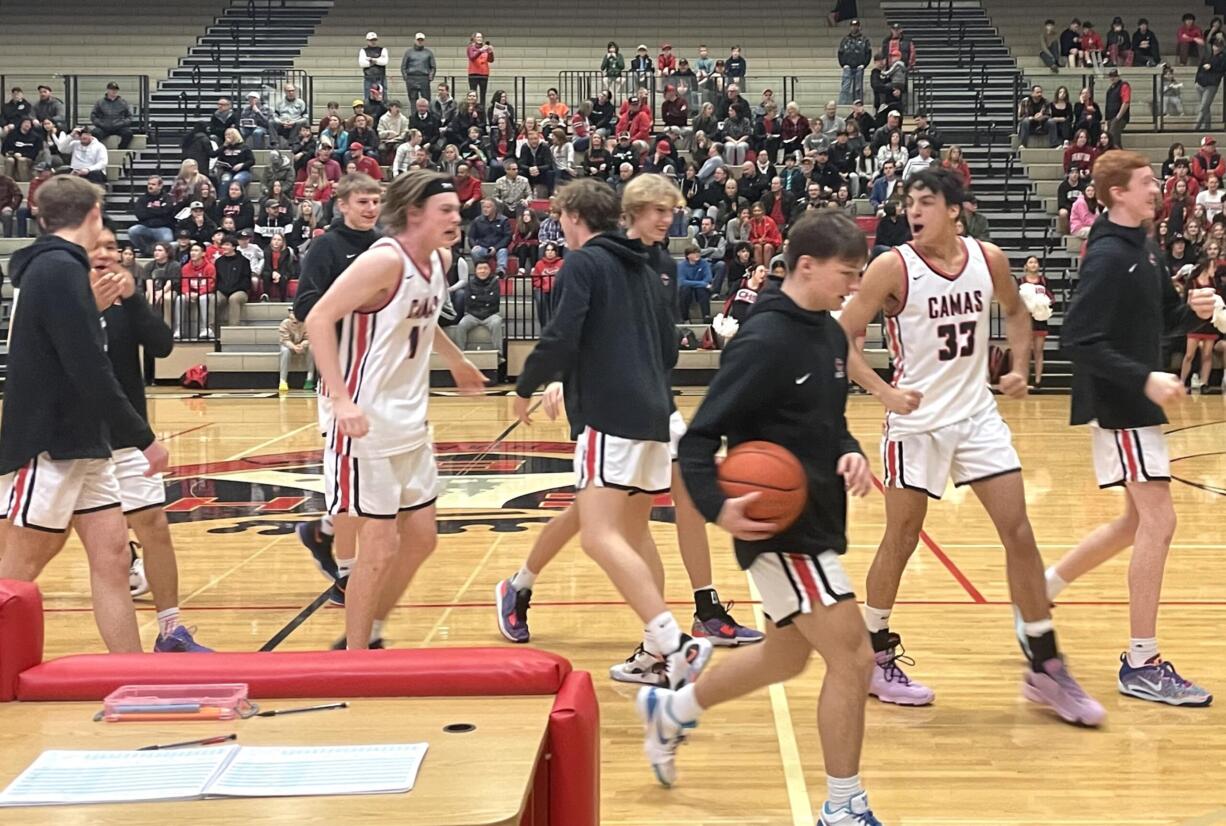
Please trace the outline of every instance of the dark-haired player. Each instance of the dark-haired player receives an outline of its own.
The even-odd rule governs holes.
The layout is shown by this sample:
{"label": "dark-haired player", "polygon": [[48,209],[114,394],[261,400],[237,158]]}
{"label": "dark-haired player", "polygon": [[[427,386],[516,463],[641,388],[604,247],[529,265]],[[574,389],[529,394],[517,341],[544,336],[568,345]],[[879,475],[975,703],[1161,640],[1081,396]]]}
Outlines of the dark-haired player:
{"label": "dark-haired player", "polygon": [[1032,321],[1019,296],[1007,257],[996,245],[957,235],[955,225],[963,195],[960,178],[947,170],[923,170],[905,183],[904,207],[914,239],[877,258],[867,270],[858,293],[843,310],[839,323],[851,334],[883,311],[895,373],[890,384],[878,377],[859,351],[849,356],[850,377],[882,401],[887,410],[882,444],[887,528],[868,574],[865,616],[876,658],[870,692],[883,702],[920,706],[933,701],[933,690],[909,679],[898,665],[903,651],[899,636],[889,631],[889,620],[904,569],[916,547],[930,499],[940,499],[948,481],[971,487],[986,509],[1004,546],[1011,594],[1021,613],[1031,666],[1022,678],[1025,697],[1050,707],[1068,722],[1095,726],[1103,721],[1106,711],[1080,688],[1059,657],[1043,576],[1043,565],[1026,511],[1020,461],[986,380],[991,301],[1000,303],[1013,356],[1013,371],[1001,378],[1000,389],[1013,399],[1026,396]]}
{"label": "dark-haired player", "polygon": [[[846,493],[863,496],[872,488],[868,462],[847,428],[845,416],[847,338],[828,312],[839,307],[862,269],[867,250],[863,233],[848,216],[823,210],[802,217],[789,232],[786,276],[781,289],[764,292],[721,356],[721,365],[680,447],[683,477],[700,512],[734,536],[737,562],[750,573],[762,596],[763,611],[774,622],[762,644],[727,658],[694,684],[677,691],[646,687],[639,692],[638,707],[646,728],[645,751],[659,780],[667,786],[675,779],[674,753],[704,710],[801,674],[814,650],[824,658],[827,668],[818,711],[820,736],[829,789],[819,824],[878,826],[859,779],[865,699],[872,668],[871,652],[840,555],[846,551]],[[725,436],[730,448],[747,441],[765,440],[785,447],[799,458],[808,476],[808,503],[795,524],[775,535],[772,525],[750,519],[745,511],[757,494],[728,499],[717,482],[715,456]]]}

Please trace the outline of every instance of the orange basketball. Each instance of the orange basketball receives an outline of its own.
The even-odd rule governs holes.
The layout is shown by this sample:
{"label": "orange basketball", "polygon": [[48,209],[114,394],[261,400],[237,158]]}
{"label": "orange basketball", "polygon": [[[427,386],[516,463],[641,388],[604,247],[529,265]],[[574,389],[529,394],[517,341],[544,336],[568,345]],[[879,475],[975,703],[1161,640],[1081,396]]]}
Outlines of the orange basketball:
{"label": "orange basketball", "polygon": [[740,444],[730,450],[718,469],[718,477],[722,489],[727,496],[736,498],[753,492],[761,494],[746,511],[751,519],[774,523],[777,533],[786,530],[802,514],[808,498],[808,480],[801,462],[785,447],[766,441],[752,441]]}

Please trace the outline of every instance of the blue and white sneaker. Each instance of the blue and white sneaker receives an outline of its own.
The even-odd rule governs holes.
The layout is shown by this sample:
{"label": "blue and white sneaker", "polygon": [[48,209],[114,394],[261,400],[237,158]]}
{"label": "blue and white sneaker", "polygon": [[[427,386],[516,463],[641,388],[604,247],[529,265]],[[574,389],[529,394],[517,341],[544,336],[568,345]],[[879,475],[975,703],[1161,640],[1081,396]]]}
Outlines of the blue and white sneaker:
{"label": "blue and white sneaker", "polygon": [[314,563],[326,579],[333,580],[338,579],[338,569],[333,553],[333,537],[322,532],[322,519],[297,523],[296,532],[301,543],[310,551]]}
{"label": "blue and white sneaker", "polygon": [[1179,675],[1172,664],[1156,656],[1147,661],[1145,665],[1136,668],[1129,666],[1126,653],[1121,655],[1121,665],[1118,677],[1118,689],[1120,693],[1139,699],[1179,706],[1205,707],[1211,705],[1213,698],[1210,693]]}
{"label": "blue and white sneaker", "polygon": [[672,786],[676,778],[675,756],[677,748],[685,741],[688,732],[696,728],[697,721],[682,722],[672,714],[672,704],[676,692],[668,689],[655,687],[643,687],[636,697],[636,709],[645,727],[644,751],[659,783],[667,788]]}
{"label": "blue and white sneaker", "polygon": [[694,682],[705,668],[713,653],[713,645],[706,638],[695,638],[682,634],[681,644],[678,650],[664,658],[664,676],[667,681],[665,685],[673,691],[679,690],[686,685]]}
{"label": "blue and white sneaker", "polygon": [[190,630],[181,625],[165,636],[159,635],[155,642],[154,653],[210,653],[214,651],[200,644],[195,641]]}
{"label": "blue and white sneaker", "polygon": [[729,613],[735,602],[730,601],[727,606],[719,606],[713,617],[702,621],[696,613],[693,618],[691,636],[707,638],[714,646],[733,647],[761,642],[765,636],[763,632],[740,625]]}
{"label": "blue and white sneaker", "polygon": [[530,641],[530,634],[527,618],[532,592],[530,588],[516,589],[513,585],[513,577],[498,582],[495,592],[498,628],[503,637],[513,643],[526,643]]}
{"label": "blue and white sneaker", "polygon": [[869,805],[866,792],[861,792],[850,799],[846,804],[836,809],[831,808],[829,802],[824,803],[819,817],[818,826],[883,826],[882,822],[875,817]]}

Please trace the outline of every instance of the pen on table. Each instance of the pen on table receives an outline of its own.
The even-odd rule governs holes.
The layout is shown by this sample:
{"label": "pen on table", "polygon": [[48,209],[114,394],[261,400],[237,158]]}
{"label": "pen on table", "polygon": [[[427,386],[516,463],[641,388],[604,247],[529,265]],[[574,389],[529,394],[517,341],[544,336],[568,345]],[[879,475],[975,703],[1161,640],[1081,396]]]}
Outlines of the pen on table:
{"label": "pen on table", "polygon": [[261,717],[271,717],[289,714],[338,709],[348,708],[348,702],[341,702],[308,707],[278,710],[271,710],[258,712],[256,716]]}
{"label": "pen on table", "polygon": [[214,745],[230,741],[237,740],[238,735],[235,732],[230,734],[217,736],[195,740],[162,745],[153,745],[140,748],[136,750],[162,750],[180,748],[194,746],[203,746]]}

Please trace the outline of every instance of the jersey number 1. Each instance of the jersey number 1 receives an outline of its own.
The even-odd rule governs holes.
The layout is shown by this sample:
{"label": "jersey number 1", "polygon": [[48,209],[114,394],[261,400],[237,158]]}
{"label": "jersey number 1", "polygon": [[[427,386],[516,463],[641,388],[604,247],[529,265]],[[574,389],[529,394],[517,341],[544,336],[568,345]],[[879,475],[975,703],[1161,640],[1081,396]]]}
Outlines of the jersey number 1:
{"label": "jersey number 1", "polygon": [[409,336],[410,350],[408,358],[411,359],[417,355],[419,343],[420,327],[415,325],[412,328]]}
{"label": "jersey number 1", "polygon": [[[939,360],[948,361],[958,357],[970,356],[974,353],[976,321],[966,321],[957,325],[949,324],[937,327],[938,336],[944,341],[944,346],[938,353]],[[963,336],[965,340],[961,347],[959,347],[959,335]]]}

